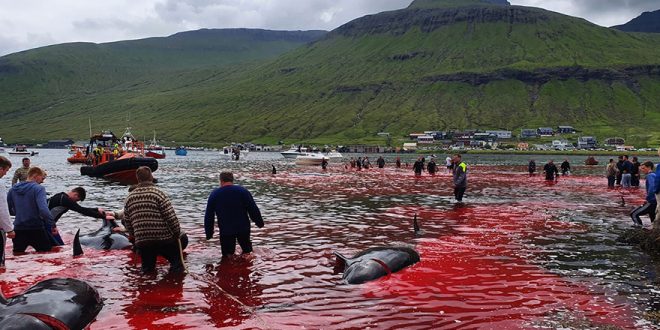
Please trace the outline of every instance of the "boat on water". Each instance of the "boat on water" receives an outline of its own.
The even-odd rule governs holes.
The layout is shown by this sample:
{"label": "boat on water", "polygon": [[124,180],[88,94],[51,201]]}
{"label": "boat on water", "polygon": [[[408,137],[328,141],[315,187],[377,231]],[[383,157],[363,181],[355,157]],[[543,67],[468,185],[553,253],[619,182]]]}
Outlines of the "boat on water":
{"label": "boat on water", "polygon": [[221,156],[224,157],[228,158],[232,160],[236,160],[243,159],[249,155],[249,150],[242,145],[240,144],[236,144],[229,146],[225,146],[221,152]]}
{"label": "boat on water", "polygon": [[104,178],[111,181],[115,181],[124,184],[137,184],[136,171],[138,167],[147,166],[153,171],[158,170],[158,163],[156,159],[144,156],[143,144],[134,140],[130,144],[132,151],[130,152],[121,147],[122,141],[115,136],[112,132],[108,131],[91,136],[89,146],[92,151],[91,161],[91,165],[81,167],[81,175],[86,175],[92,177]]}
{"label": "boat on water", "polygon": [[284,158],[291,159],[295,159],[299,156],[308,154],[307,149],[308,148],[300,146],[296,147],[295,145],[292,145],[289,150],[280,153]]}
{"label": "boat on water", "polygon": [[185,147],[183,146],[181,146],[176,148],[175,153],[178,156],[185,156],[187,155],[187,151]]}
{"label": "boat on water", "polygon": [[326,156],[321,153],[304,153],[306,154],[298,155],[296,158],[296,162],[295,160],[296,165],[311,166],[320,166],[324,160],[329,162],[330,158]]}
{"label": "boat on water", "polygon": [[28,156],[32,156],[37,155],[40,153],[33,151],[29,151],[25,145],[16,145],[12,150],[8,152],[9,155]]}
{"label": "boat on water", "polygon": [[157,143],[155,130],[154,132],[154,136],[152,140],[149,145],[146,149],[145,156],[150,157],[158,159],[162,159],[166,158],[165,148]]}
{"label": "boat on water", "polygon": [[343,157],[343,155],[334,149],[329,152],[325,154],[325,156],[331,159],[342,159]]}
{"label": "boat on water", "polygon": [[585,165],[598,165],[599,163],[593,156],[589,156],[585,161]]}

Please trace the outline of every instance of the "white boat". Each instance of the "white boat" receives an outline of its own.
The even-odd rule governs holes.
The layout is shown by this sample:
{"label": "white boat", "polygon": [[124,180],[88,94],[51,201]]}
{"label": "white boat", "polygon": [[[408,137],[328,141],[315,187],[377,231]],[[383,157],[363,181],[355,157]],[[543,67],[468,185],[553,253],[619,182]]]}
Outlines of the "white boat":
{"label": "white boat", "polygon": [[306,154],[298,155],[296,158],[296,165],[300,165],[319,166],[322,164],[323,160],[329,161],[328,157],[320,153],[304,153]]}
{"label": "white boat", "polygon": [[14,147],[13,150],[8,152],[8,154],[13,155],[26,155],[24,156],[35,155],[39,153],[37,152],[31,151],[33,152],[28,151],[26,146],[24,145],[18,145]]}
{"label": "white boat", "polygon": [[332,150],[326,154],[326,158],[327,157],[331,159],[342,159],[343,157],[343,155],[335,150],[334,149]]}
{"label": "white boat", "polygon": [[281,153],[281,154],[284,158],[291,159],[296,159],[298,156],[307,154],[307,148],[305,147],[297,147],[293,144],[290,149]]}

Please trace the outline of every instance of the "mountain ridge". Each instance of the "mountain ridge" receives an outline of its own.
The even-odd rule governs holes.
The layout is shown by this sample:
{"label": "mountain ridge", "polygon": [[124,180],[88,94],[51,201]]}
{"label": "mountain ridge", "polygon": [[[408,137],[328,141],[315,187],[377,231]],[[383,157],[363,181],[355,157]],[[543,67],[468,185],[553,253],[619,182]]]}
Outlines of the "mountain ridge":
{"label": "mountain ridge", "polygon": [[620,25],[612,26],[612,28],[622,31],[629,32],[659,33],[660,33],[660,10],[649,12],[644,12],[639,16],[624,24]]}
{"label": "mountain ridge", "polygon": [[[85,124],[90,113],[99,121],[111,123],[130,110],[135,126],[150,132],[156,126],[162,138],[180,142],[221,144],[236,141],[273,143],[278,141],[330,143],[337,142],[383,143],[375,134],[384,131],[400,137],[412,131],[440,129],[495,128],[514,130],[526,127],[572,125],[589,134],[603,136],[611,134],[624,137],[640,146],[660,141],[660,136],[653,128],[660,123],[660,78],[657,67],[660,63],[660,36],[625,33],[595,25],[584,20],[536,8],[480,4],[456,7],[408,8],[366,16],[347,23],[311,43],[302,44],[272,59],[218,68],[206,67],[124,81],[120,86],[86,95],[63,93],[56,101],[21,98],[0,106],[0,114],[12,114],[3,137],[23,134],[35,118],[72,118]],[[71,127],[54,119],[47,136],[60,137]],[[0,74],[0,97],[4,89]]]}

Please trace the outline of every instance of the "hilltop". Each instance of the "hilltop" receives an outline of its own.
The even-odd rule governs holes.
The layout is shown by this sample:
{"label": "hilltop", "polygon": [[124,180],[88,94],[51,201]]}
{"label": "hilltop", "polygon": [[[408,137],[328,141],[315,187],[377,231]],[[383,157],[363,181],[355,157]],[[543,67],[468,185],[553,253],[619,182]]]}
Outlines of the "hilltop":
{"label": "hilltop", "polygon": [[[418,0],[406,8],[367,16],[351,21],[310,43],[302,44],[276,58],[247,64],[179,70],[176,74],[165,72],[157,79],[126,79],[122,85],[89,94],[62,93],[59,103],[39,103],[26,96],[11,105],[2,105],[0,113],[11,114],[7,138],[24,136],[32,122],[46,118],[53,129],[41,134],[49,138],[62,136],[76,128],[70,117],[86,123],[87,116],[121,127],[116,121],[130,111],[135,127],[150,131],[155,128],[164,139],[197,143],[221,143],[249,140],[272,143],[279,140],[319,142],[371,142],[380,131],[402,136],[412,131],[478,128],[516,130],[526,127],[572,125],[588,134],[622,136],[639,146],[660,141],[660,134],[655,130],[660,120],[660,36],[625,33],[595,25],[584,20],[536,8],[495,4],[474,0],[457,5],[455,0]],[[0,94],[7,91],[0,74]],[[49,85],[49,92],[61,90],[57,85]]]}
{"label": "hilltop", "polygon": [[614,26],[612,28],[623,31],[628,32],[660,33],[660,9],[652,12],[645,12],[640,15],[627,23],[622,25]]}

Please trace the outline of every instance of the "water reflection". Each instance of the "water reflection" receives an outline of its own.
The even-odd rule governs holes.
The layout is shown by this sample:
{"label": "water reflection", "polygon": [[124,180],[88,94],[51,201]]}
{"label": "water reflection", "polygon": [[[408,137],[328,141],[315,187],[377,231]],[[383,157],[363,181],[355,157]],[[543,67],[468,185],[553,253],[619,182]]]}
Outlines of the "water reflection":
{"label": "water reflection", "polygon": [[[632,225],[627,212],[643,199],[643,190],[607,190],[603,167],[581,166],[584,157],[570,157],[574,176],[560,177],[557,183],[547,184],[541,176],[527,176],[527,156],[465,156],[469,169],[469,186],[464,205],[454,204],[450,175],[442,170],[435,176],[414,177],[411,168],[391,168],[394,157],[386,157],[389,168],[356,172],[334,163],[327,169],[298,167],[274,154],[253,153],[237,162],[225,160],[212,152],[190,152],[188,157],[169,157],[161,162],[157,172],[158,186],[170,196],[183,228],[192,240],[185,252],[190,274],[180,280],[166,278],[164,263],[159,265],[161,273],[151,280],[140,275],[138,258],[130,251],[87,251],[83,258],[71,259],[69,246],[57,253],[10,257],[0,287],[6,293],[15,293],[43,278],[69,276],[86,279],[100,290],[106,305],[91,329],[163,327],[170,328],[205,328],[228,327],[253,328],[466,328],[520,328],[561,327],[568,324],[611,325],[626,328],[651,328],[643,313],[656,310],[660,297],[653,287],[657,277],[657,265],[637,249],[614,242],[617,236]],[[220,263],[218,240],[204,240],[203,217],[207,196],[218,184],[218,173],[224,169],[235,171],[239,183],[252,191],[264,217],[265,228],[253,230],[254,255]],[[370,247],[389,244],[415,246],[423,261],[403,271],[364,285],[345,285],[334,271],[334,250],[350,255]],[[88,198],[83,205],[120,209],[127,194],[127,187],[80,176],[77,167],[65,163],[65,151],[45,150],[32,162],[50,171],[46,189],[52,194],[80,185],[88,188]],[[69,212],[59,222],[67,244],[79,227],[86,233],[98,229],[99,222]],[[412,218],[416,213],[424,235],[414,236]],[[278,174],[271,174],[271,165],[277,166]]]}

